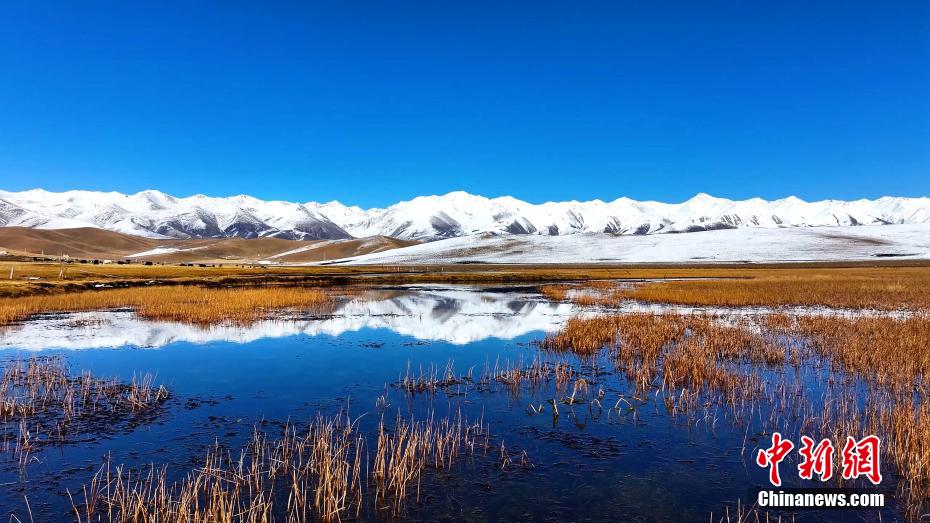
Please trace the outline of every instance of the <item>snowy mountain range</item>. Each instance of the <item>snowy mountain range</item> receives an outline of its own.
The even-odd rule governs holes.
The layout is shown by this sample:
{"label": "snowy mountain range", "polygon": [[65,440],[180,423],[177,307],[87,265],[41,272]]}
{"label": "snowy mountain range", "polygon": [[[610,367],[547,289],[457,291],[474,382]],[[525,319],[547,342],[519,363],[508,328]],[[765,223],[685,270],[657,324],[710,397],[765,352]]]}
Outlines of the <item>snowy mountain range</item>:
{"label": "snowy mountain range", "polygon": [[129,195],[115,192],[72,191],[54,193],[36,189],[19,192],[0,191],[0,226],[18,226],[49,229],[92,227],[155,238],[277,237],[291,239],[339,239],[380,235],[409,240],[429,241],[476,234],[561,235],[595,232],[622,235],[638,235],[746,228],[770,228],[930,223],[930,198],[885,197],[873,200],[806,202],[794,197],[771,201],[755,198],[738,202],[700,194],[678,205],[621,198],[611,201],[529,203],[510,197],[488,198],[461,192],[419,197],[383,208],[364,209],[339,203],[265,201],[244,195],[219,198],[200,195],[178,198],[152,189]]}

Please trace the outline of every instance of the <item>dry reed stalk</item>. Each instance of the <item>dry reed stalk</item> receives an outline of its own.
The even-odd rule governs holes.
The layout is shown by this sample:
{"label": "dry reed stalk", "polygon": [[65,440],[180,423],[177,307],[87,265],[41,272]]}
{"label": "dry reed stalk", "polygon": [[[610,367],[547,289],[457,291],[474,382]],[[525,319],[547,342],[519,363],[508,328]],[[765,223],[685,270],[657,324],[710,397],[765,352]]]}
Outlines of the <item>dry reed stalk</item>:
{"label": "dry reed stalk", "polygon": [[569,351],[592,357],[605,348],[610,353],[617,367],[624,370],[628,378],[642,391],[653,387],[660,370],[663,376],[661,386],[673,390],[683,388],[706,388],[725,393],[735,399],[737,392],[758,392],[758,384],[726,366],[730,363],[743,363],[777,365],[785,361],[785,352],[782,347],[760,335],[752,333],[744,328],[722,324],[718,317],[666,314],[623,314],[570,319],[562,330],[545,338],[541,346],[548,350]]}
{"label": "dry reed stalk", "polygon": [[163,386],[155,386],[155,377],[149,374],[137,376],[128,385],[115,380],[96,378],[86,371],[79,376],[71,376],[61,358],[38,357],[25,360],[12,360],[4,363],[0,372],[0,428],[4,441],[16,440],[17,444],[11,449],[8,444],[3,445],[5,450],[13,450],[25,456],[38,445],[66,442],[69,435],[89,431],[99,424],[108,425],[127,416],[149,412],[165,401],[170,395]]}
{"label": "dry reed stalk", "polygon": [[487,430],[480,423],[470,424],[459,413],[458,417],[417,422],[397,419],[394,429],[389,431],[381,420],[375,452],[372,456],[355,422],[343,415],[332,418],[317,417],[303,432],[287,425],[279,439],[272,440],[256,429],[251,440],[236,456],[217,445],[209,450],[202,465],[180,480],[171,482],[166,468],[133,470],[111,464],[109,458],[82,491],[78,501],[72,496],[73,513],[78,522],[95,521],[154,523],[221,522],[266,523],[271,520],[298,523],[315,520],[338,521],[348,517],[361,518],[366,485],[373,487],[372,499],[380,509],[386,502],[392,516],[400,515],[413,485],[418,490],[427,469],[450,469],[461,454],[489,448]]}
{"label": "dry reed stalk", "polygon": [[537,356],[528,364],[524,365],[522,358],[515,363],[507,362],[503,364],[496,360],[493,367],[486,365],[482,372],[480,381],[485,384],[496,383],[504,384],[512,393],[517,394],[526,386],[534,390],[553,381],[557,391],[564,390],[577,374],[572,364],[567,361],[552,361],[544,360]]}
{"label": "dry reed stalk", "polygon": [[548,299],[552,301],[561,302],[565,301],[568,295],[569,288],[567,285],[559,284],[553,284],[551,285],[544,285],[539,288],[540,293],[544,295]]}
{"label": "dry reed stalk", "polygon": [[472,381],[472,372],[470,368],[466,375],[460,377],[456,375],[453,361],[449,360],[444,368],[440,369],[435,363],[427,367],[420,366],[418,373],[413,371],[409,361],[404,375],[399,377],[396,385],[406,393],[411,394],[428,393],[432,394],[447,388]]}
{"label": "dry reed stalk", "polygon": [[[919,313],[904,317],[855,317],[770,315],[748,320],[723,322],[719,317],[637,314],[574,318],[559,332],[548,337],[542,345],[550,350],[575,351],[587,357],[605,350],[640,393],[653,388],[664,393],[664,402],[670,413],[705,411],[704,416],[688,419],[713,423],[717,417],[707,412],[707,405],[723,403],[731,407],[734,420],[744,422],[754,416],[767,430],[799,431],[841,442],[848,435],[875,434],[882,438],[884,458],[894,466],[906,513],[912,518],[924,511],[930,497],[930,390],[927,379],[930,363],[930,318]],[[777,372],[764,380],[753,370],[760,366],[780,369],[788,365],[809,370],[818,368],[826,362],[826,385],[830,394],[821,400],[807,397],[807,382],[798,380],[790,386],[786,372]],[[621,398],[612,410],[618,410],[623,402],[635,413],[634,403]]]}
{"label": "dry reed stalk", "polygon": [[393,515],[399,515],[408,496],[408,488],[416,484],[416,499],[419,500],[420,485],[424,471],[428,468],[448,470],[463,451],[473,452],[478,445],[487,450],[489,443],[488,430],[480,423],[468,423],[459,412],[455,419],[446,418],[436,421],[431,417],[424,421],[407,421],[397,416],[393,430],[387,430],[383,418],[379,426],[376,449],[372,464],[370,480],[375,489],[375,500],[383,503],[389,501]]}
{"label": "dry reed stalk", "polygon": [[134,471],[106,462],[83,491],[83,502],[72,502],[77,521],[90,521],[96,517],[104,521],[169,522],[210,521],[260,523],[281,517],[288,522],[301,522],[313,520],[337,521],[349,514],[358,515],[361,508],[363,471],[364,443],[350,419],[340,416],[332,419],[317,418],[301,434],[292,426],[286,426],[281,439],[272,441],[256,430],[251,441],[236,457],[219,446],[209,449],[202,466],[175,483],[169,480],[166,468],[150,468]]}
{"label": "dry reed stalk", "polygon": [[803,316],[789,319],[782,316],[774,316],[768,320],[768,328],[790,335],[805,338],[812,348],[822,355],[828,357],[848,371],[862,376],[880,385],[889,386],[917,387],[926,392],[928,387],[927,378],[930,373],[930,351],[926,350],[930,342],[930,316],[916,315],[906,318],[882,317],[863,317],[849,318],[825,316]]}

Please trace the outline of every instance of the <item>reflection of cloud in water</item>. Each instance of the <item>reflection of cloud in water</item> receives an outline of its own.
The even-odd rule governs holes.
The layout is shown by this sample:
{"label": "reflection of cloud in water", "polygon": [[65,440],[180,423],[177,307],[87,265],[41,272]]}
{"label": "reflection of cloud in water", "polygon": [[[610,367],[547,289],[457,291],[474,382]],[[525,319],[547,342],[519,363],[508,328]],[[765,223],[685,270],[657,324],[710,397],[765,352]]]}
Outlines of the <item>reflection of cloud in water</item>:
{"label": "reflection of cloud in water", "polygon": [[560,327],[573,312],[573,306],[566,304],[554,304],[526,294],[481,292],[459,289],[440,288],[390,294],[369,300],[352,300],[341,304],[332,316],[318,319],[279,319],[262,321],[246,326],[224,324],[206,327],[172,322],[142,320],[129,311],[95,311],[43,316],[0,331],[0,347],[36,350],[51,348],[78,349],[121,347],[126,346],[159,347],[176,342],[205,343],[218,341],[245,343],[264,338],[274,338],[302,334],[312,336],[323,334],[337,336],[343,333],[367,328],[387,329],[399,334],[423,340],[436,340],[463,344],[490,338],[511,339],[533,331],[551,331]]}

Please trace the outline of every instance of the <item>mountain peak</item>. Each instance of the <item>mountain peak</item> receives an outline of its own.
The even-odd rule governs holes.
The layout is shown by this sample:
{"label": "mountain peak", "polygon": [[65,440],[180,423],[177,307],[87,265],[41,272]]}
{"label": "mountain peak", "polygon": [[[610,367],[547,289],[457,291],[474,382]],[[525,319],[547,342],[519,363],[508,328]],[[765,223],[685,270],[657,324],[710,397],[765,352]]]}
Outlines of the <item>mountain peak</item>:
{"label": "mountain peak", "polygon": [[724,199],[715,197],[703,192],[699,192],[685,202],[686,203],[712,203],[717,202],[730,201]]}
{"label": "mountain peak", "polygon": [[355,237],[384,236],[407,240],[432,240],[467,235],[562,235],[580,233],[645,234],[756,227],[769,228],[809,226],[850,226],[896,223],[930,223],[930,199],[886,197],[874,200],[806,202],[793,196],[770,202],[760,198],[735,201],[700,193],[681,203],[642,202],[623,197],[607,202],[601,200],[556,202],[533,204],[508,196],[489,198],[457,189],[441,195],[421,196],[383,208],[365,209],[336,201],[299,203],[261,200],[248,195],[210,197],[200,194],[180,199],[156,190],[142,191],[130,196],[113,192],[71,191],[58,193],[35,189],[21,192],[0,191],[5,204],[0,209],[0,223],[10,226],[43,227],[94,227],[150,237],[244,237],[271,236],[296,239],[333,239]]}

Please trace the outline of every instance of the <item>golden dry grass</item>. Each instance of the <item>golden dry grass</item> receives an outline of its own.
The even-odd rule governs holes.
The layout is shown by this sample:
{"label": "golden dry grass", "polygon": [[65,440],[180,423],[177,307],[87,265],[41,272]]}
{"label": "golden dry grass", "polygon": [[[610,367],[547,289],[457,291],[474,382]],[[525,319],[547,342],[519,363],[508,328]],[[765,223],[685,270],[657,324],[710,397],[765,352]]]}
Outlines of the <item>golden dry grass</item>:
{"label": "golden dry grass", "polygon": [[606,316],[587,318],[570,318],[564,327],[554,334],[547,336],[542,343],[542,347],[551,350],[569,350],[578,354],[591,355],[608,345],[615,346],[620,335],[618,321],[620,316]]}
{"label": "golden dry grass", "polygon": [[167,390],[162,387],[153,387],[154,377],[148,374],[140,377],[134,376],[131,384],[120,384],[116,379],[104,380],[85,372],[78,376],[70,376],[68,370],[61,358],[50,357],[37,358],[25,360],[9,360],[0,367],[0,422],[8,422],[14,419],[23,419],[51,409],[59,409],[66,420],[79,415],[82,411],[93,410],[145,410],[167,397]]}
{"label": "golden dry grass", "polygon": [[925,393],[930,392],[930,384],[926,381],[930,374],[930,317],[922,315],[900,318],[884,316],[868,317],[802,316],[775,315],[765,318],[765,324],[769,330],[805,339],[810,346],[846,370],[883,386],[892,387],[918,388]]}
{"label": "golden dry grass", "polygon": [[449,360],[443,369],[433,363],[427,367],[420,366],[418,371],[412,369],[409,360],[404,376],[398,379],[397,386],[407,394],[434,393],[472,380],[471,373],[461,377],[456,375],[453,361]]}
{"label": "golden dry grass", "polygon": [[[90,289],[95,285],[143,285],[150,281],[166,284],[241,286],[276,283],[288,284],[309,283],[320,285],[419,283],[561,283],[542,290],[558,301],[565,300],[566,282],[575,282],[612,299],[630,298],[678,303],[736,305],[761,304],[819,304],[856,307],[862,304],[885,308],[930,303],[930,299],[918,294],[920,287],[930,284],[930,267],[857,264],[845,267],[833,267],[811,264],[794,266],[622,267],[591,265],[489,265],[347,266],[343,265],[246,267],[228,266],[214,267],[119,265],[94,265],[50,263],[0,262],[0,296],[59,293]],[[616,280],[645,283],[611,296]],[[682,278],[686,281],[649,282],[666,278]],[[12,268],[15,277],[8,278]]]}
{"label": "golden dry grass", "polygon": [[786,305],[823,306],[862,309],[930,309],[930,268],[895,267],[885,268],[811,269],[748,271],[749,278],[713,280],[686,280],[648,283],[610,291],[609,302],[615,303],[622,299],[689,305],[734,306],[782,306]]}
{"label": "golden dry grass", "polygon": [[552,301],[561,302],[566,301],[570,289],[568,286],[560,284],[552,284],[548,285],[539,286],[539,292]]}
{"label": "golden dry grass", "polygon": [[[930,388],[927,378],[930,368],[930,317],[925,315],[868,317],[802,316],[782,314],[738,321],[710,316],[631,314],[572,319],[561,331],[551,335],[542,343],[547,349],[573,351],[587,357],[605,351],[641,392],[653,389],[665,392],[666,404],[672,412],[687,412],[708,404],[706,392],[732,406],[736,415],[761,411],[760,402],[766,402],[772,426],[781,426],[793,420],[806,430],[814,430],[838,442],[853,434],[876,434],[882,438],[884,457],[894,465],[904,509],[910,519],[924,510],[930,497]],[[788,372],[776,372],[764,381],[752,370],[759,365],[783,370],[787,365],[817,367],[823,362],[829,365],[827,388],[838,393],[811,397],[802,389],[788,387]],[[822,412],[810,410],[817,404],[822,405]]]}
{"label": "golden dry grass", "polygon": [[33,314],[45,312],[83,311],[127,307],[133,308],[138,315],[144,318],[202,324],[230,321],[238,323],[248,323],[266,317],[273,312],[284,309],[307,311],[322,311],[332,300],[322,289],[294,287],[267,287],[224,289],[174,286],[166,287],[153,286],[47,295],[37,295],[13,298],[0,298],[0,325],[23,319]]}
{"label": "golden dry grass", "polygon": [[930,404],[926,400],[921,402],[900,401],[879,406],[873,411],[870,431],[884,435],[885,451],[898,468],[898,472],[903,481],[911,518],[920,506],[930,500],[930,452],[926,449],[930,448]]}
{"label": "golden dry grass", "polygon": [[774,365],[785,362],[785,350],[762,336],[748,332],[744,329],[720,324],[716,318],[704,316],[685,316],[670,314],[628,314],[624,315],[601,315],[588,318],[573,318],[559,331],[546,337],[541,344],[544,349],[560,351],[567,350],[585,356],[591,356],[606,348],[621,368],[625,369],[628,376],[642,391],[652,387],[656,376],[662,374],[662,387],[669,390],[707,388],[733,395],[740,391],[747,392],[749,383],[744,377],[725,366],[727,362],[747,362]]}

